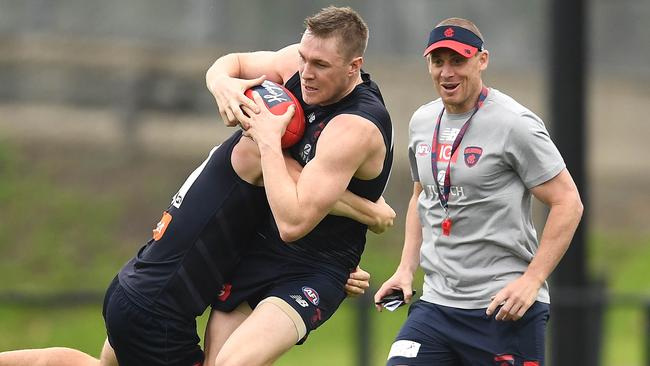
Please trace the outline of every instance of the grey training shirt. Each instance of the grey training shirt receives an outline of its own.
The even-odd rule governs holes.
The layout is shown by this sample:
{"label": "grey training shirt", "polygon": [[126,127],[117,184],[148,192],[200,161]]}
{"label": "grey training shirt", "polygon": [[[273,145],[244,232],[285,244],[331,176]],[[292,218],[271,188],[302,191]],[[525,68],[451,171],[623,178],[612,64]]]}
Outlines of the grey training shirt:
{"label": "grey training shirt", "polygon": [[[426,274],[422,300],[447,306],[468,309],[486,308],[497,292],[524,273],[538,248],[538,242],[532,219],[532,196],[529,189],[550,180],[565,168],[564,162],[540,118],[508,96],[494,89],[490,89],[487,99],[473,118],[470,126],[451,160],[451,192],[449,198],[449,214],[453,224],[450,236],[441,234],[441,223],[446,215],[439,201],[432,171],[431,147],[436,120],[443,106],[440,98],[421,107],[411,117],[409,133],[409,156],[413,180],[421,183],[424,189],[418,200],[418,208],[422,229],[421,266]],[[437,146],[440,153],[438,160],[438,179],[442,188],[452,144],[460,129],[473,111],[460,115],[451,115],[445,111],[441,123]],[[537,301],[549,303],[548,286],[545,282],[538,295]]]}

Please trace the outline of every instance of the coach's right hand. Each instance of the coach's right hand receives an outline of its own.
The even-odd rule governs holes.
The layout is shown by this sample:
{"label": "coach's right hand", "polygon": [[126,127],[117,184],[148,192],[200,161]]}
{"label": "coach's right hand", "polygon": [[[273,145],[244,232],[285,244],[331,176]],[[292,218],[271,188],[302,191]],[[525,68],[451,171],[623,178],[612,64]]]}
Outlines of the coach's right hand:
{"label": "coach's right hand", "polygon": [[[231,127],[235,126],[241,122],[244,116],[241,106],[246,106],[257,114],[260,111],[258,106],[250,99],[244,95],[245,91],[254,86],[259,85],[265,80],[266,76],[264,75],[254,79],[241,79],[231,77],[225,74],[213,75],[206,76],[206,84],[208,88],[213,95],[218,105],[219,111],[225,125]],[[242,129],[246,130],[247,126],[242,125]]]}
{"label": "coach's right hand", "polygon": [[412,296],[412,292],[413,272],[407,269],[401,269],[399,266],[394,275],[385,282],[375,294],[374,298],[375,306],[380,313],[384,306],[377,304],[383,297],[401,289],[404,294],[404,302],[408,304],[411,302]]}

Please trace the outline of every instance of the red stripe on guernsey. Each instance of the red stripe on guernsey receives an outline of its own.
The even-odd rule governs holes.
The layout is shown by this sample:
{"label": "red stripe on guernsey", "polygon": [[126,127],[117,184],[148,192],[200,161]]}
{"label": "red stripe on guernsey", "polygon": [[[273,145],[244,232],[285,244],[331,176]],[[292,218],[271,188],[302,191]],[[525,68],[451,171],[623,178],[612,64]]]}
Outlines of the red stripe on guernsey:
{"label": "red stripe on guernsey", "polygon": [[524,361],[523,366],[539,366],[539,362],[537,361]]}
{"label": "red stripe on guernsey", "polygon": [[509,355],[508,354],[504,355],[498,355],[494,357],[495,365],[500,366],[513,366],[514,364],[514,359],[513,355]]}

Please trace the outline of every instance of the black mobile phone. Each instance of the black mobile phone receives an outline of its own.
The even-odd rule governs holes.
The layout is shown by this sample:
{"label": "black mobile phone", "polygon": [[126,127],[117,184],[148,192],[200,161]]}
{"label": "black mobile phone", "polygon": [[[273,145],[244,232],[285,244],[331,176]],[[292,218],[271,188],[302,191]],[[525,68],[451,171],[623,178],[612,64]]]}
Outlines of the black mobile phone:
{"label": "black mobile phone", "polygon": [[[397,290],[381,298],[380,301],[376,302],[377,305],[382,305],[395,300],[399,300],[404,301],[404,294],[402,290]],[[412,292],[412,296],[415,296],[417,290],[413,290]]]}

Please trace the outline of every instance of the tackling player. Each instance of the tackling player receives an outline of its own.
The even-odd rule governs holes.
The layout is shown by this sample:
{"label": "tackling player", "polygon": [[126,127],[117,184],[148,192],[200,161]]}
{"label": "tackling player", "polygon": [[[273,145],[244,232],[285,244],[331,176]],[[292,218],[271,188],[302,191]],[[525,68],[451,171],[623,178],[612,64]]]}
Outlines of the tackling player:
{"label": "tackling player", "polygon": [[[252,151],[259,149],[266,193],[274,219],[262,225],[249,251],[234,271],[231,288],[213,305],[216,328],[210,328],[206,352],[209,363],[216,359],[216,365],[268,365],[295,344],[303,342],[309,332],[319,326],[333,314],[345,296],[343,288],[351,268],[356,268],[364,248],[366,227],[350,219],[327,214],[346,189],[371,201],[378,199],[386,186],[392,161],[392,126],[378,86],[361,69],[368,33],[367,26],[357,13],[349,8],[327,7],[305,21],[306,29],[299,44],[292,45],[275,52],[260,52],[229,54],[217,60],[207,74],[208,87],[215,96],[224,120],[230,125],[241,124],[254,141],[242,139],[239,144],[249,144]],[[251,101],[242,94],[252,79],[258,83],[265,78],[283,84],[300,99],[309,124],[303,138],[290,151],[290,155],[304,167],[297,182],[293,180],[279,144],[283,124],[288,122],[288,116],[275,116],[261,108],[262,100]],[[233,152],[233,160],[238,157],[243,151]]]}

